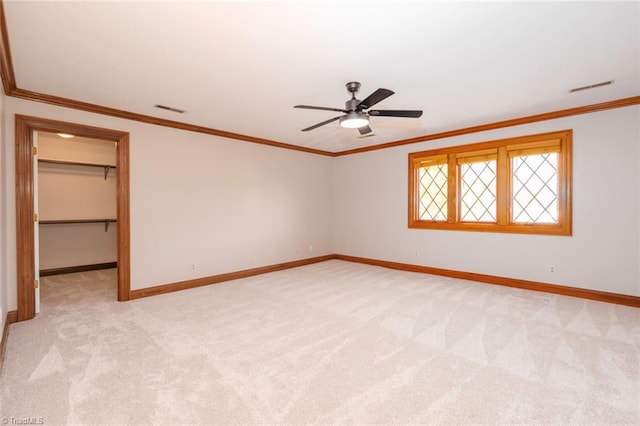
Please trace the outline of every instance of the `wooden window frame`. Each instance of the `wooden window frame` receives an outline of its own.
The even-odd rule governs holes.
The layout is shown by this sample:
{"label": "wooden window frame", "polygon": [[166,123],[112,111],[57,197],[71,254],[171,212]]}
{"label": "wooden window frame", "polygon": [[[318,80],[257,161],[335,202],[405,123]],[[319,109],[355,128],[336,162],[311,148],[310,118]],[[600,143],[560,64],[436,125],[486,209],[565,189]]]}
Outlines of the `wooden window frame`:
{"label": "wooden window frame", "polygon": [[[408,205],[408,228],[529,234],[568,236],[572,235],[572,129],[554,132],[504,139],[418,152],[409,154]],[[526,223],[515,223],[511,221],[512,187],[511,152],[519,150],[529,153],[551,149],[559,153],[558,160],[558,224]],[[479,152],[490,152],[497,149],[496,177],[497,181],[496,192],[496,223],[476,222],[461,222],[459,217],[460,207],[460,170],[458,166],[458,158],[464,158]],[[447,221],[420,220],[419,215],[419,169],[428,157],[442,156],[447,155],[448,169]]]}

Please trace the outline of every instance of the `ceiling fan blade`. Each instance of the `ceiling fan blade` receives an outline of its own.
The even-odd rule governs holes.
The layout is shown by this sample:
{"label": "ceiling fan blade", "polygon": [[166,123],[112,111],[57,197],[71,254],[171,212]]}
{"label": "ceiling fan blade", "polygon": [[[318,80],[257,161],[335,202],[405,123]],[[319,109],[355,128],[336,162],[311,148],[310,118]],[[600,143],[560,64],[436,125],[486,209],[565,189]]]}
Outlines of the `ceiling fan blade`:
{"label": "ceiling fan blade", "polygon": [[301,130],[303,131],[307,131],[312,130],[321,126],[331,123],[331,122],[339,120],[341,117],[342,116],[338,116],[325,121],[319,123],[304,129]]}
{"label": "ceiling fan blade", "polygon": [[363,127],[358,128],[358,130],[361,135],[365,135],[372,132],[372,130],[368,125]]}
{"label": "ceiling fan blade", "polygon": [[306,105],[295,105],[294,108],[306,109],[321,110],[329,111],[344,112],[344,113],[348,112],[347,110],[335,108],[326,107],[322,107]]}
{"label": "ceiling fan blade", "polygon": [[371,110],[367,112],[370,116],[379,116],[398,117],[402,117],[417,118],[422,117],[423,111],[419,110]]}
{"label": "ceiling fan blade", "polygon": [[367,109],[394,94],[394,92],[390,90],[382,88],[379,88],[374,92],[366,98],[359,103],[356,107],[357,110],[362,110]]}

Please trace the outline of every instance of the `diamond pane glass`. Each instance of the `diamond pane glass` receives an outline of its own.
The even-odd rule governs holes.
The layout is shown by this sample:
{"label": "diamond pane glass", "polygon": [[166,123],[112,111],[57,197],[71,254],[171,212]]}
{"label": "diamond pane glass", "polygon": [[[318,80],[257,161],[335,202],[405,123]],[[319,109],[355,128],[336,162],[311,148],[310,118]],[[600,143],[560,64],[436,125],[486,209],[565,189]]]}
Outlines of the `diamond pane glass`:
{"label": "diamond pane glass", "polygon": [[496,222],[496,160],[471,163],[461,165],[461,198],[460,213],[461,221],[472,222]]}
{"label": "diamond pane glass", "polygon": [[558,153],[547,153],[512,158],[512,223],[558,223]]}
{"label": "diamond pane glass", "polygon": [[439,165],[419,168],[419,220],[443,221],[447,220],[447,180],[448,169],[447,164],[441,164]]}

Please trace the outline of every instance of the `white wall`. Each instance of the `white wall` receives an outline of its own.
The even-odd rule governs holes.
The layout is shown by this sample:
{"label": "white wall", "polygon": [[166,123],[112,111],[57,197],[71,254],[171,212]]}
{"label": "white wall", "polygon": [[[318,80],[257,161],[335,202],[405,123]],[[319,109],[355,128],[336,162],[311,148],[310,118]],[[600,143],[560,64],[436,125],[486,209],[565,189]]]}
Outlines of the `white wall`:
{"label": "white wall", "polygon": [[103,223],[94,223],[90,224],[71,224],[39,225],[39,265],[41,270],[116,262],[117,258],[117,224],[111,222],[106,232]]}
{"label": "white wall", "polygon": [[117,217],[116,204],[116,174],[115,170],[110,170],[107,179],[104,179],[104,169],[86,166],[78,166],[72,165],[39,163],[38,168],[38,179],[39,211],[40,220],[88,219],[95,218],[113,218]]}
{"label": "white wall", "polygon": [[[640,122],[640,107],[635,106],[509,128],[336,158],[332,190],[334,194],[334,244],[337,253],[463,271],[536,281],[639,296],[640,292],[638,262],[639,258]],[[407,229],[408,206],[408,153],[442,147],[559,130],[573,129],[573,236],[567,237],[432,230]],[[556,266],[556,274],[548,272],[551,265]]]}
{"label": "white wall", "polygon": [[[337,253],[573,286],[640,296],[639,270],[640,129],[640,107],[636,106],[343,157],[331,158],[160,127],[7,97],[3,130],[4,149],[2,225],[3,309],[16,309],[14,117],[17,113],[126,131],[131,133],[131,232],[132,290],[141,288],[326,254]],[[432,148],[564,129],[574,129],[574,236],[564,237],[407,229],[407,153]],[[547,272],[550,265],[557,266],[555,275]]]}
{"label": "white wall", "polygon": [[82,162],[105,165],[116,165],[116,143],[114,142],[81,137],[67,138],[62,138],[50,133],[42,132],[38,132],[38,156],[42,159],[61,160]]}
{"label": "white wall", "polygon": [[[2,130],[5,141],[5,155],[14,158],[14,113],[78,123],[130,132],[131,276],[131,288],[136,289],[322,255],[332,253],[330,180],[332,158],[172,129],[11,98],[6,99],[7,126]],[[3,242],[2,250],[7,252],[8,282],[8,309],[16,309],[16,281],[15,225],[11,225]],[[7,189],[7,204],[2,216],[11,224],[15,224],[15,167],[12,159],[3,170]]]}

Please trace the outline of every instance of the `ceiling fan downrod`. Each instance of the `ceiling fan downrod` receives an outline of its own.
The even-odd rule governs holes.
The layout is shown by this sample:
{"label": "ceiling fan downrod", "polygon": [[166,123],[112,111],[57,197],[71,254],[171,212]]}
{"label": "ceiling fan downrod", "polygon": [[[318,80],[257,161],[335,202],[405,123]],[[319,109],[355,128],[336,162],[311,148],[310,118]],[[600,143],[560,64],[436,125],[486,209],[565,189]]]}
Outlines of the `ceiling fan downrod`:
{"label": "ceiling fan downrod", "polygon": [[346,101],[345,105],[345,109],[349,111],[356,111],[356,107],[360,102],[360,100],[356,99],[355,95],[359,90],[361,83],[353,81],[346,84],[346,87],[349,93],[351,93],[352,97],[350,100]]}

